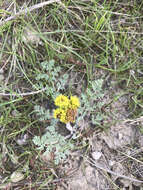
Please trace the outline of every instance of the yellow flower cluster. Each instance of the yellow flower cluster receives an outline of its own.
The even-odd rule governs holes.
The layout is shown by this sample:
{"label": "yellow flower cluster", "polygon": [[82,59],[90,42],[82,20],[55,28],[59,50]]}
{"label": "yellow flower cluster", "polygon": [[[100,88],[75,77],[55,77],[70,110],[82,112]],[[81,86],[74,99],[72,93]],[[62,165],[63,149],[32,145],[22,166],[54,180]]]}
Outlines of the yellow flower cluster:
{"label": "yellow flower cluster", "polygon": [[55,105],[59,107],[58,108],[54,110],[54,118],[59,118],[61,122],[65,123],[72,122],[72,123],[75,122],[75,118],[77,114],[77,109],[80,105],[79,99],[75,96],[72,96],[69,98],[63,95],[59,95],[55,100]]}

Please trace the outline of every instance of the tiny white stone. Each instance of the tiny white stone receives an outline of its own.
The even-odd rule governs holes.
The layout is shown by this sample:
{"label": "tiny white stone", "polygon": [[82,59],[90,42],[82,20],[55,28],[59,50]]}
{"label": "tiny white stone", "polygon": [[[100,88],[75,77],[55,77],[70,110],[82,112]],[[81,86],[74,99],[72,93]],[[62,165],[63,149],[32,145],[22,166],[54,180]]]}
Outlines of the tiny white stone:
{"label": "tiny white stone", "polygon": [[119,139],[120,141],[123,137],[123,136],[120,132],[119,134]]}
{"label": "tiny white stone", "polygon": [[115,163],[115,161],[111,160],[109,160],[109,166],[113,166]]}
{"label": "tiny white stone", "polygon": [[92,155],[93,159],[98,160],[99,160],[102,155],[102,153],[97,151],[93,152]]}
{"label": "tiny white stone", "polygon": [[24,145],[28,143],[28,135],[26,134],[22,137],[20,138],[22,139],[17,139],[17,141],[16,141],[18,145]]}
{"label": "tiny white stone", "polygon": [[15,172],[17,171],[13,172],[11,176],[10,175],[11,182],[14,182],[15,183],[24,179],[24,175],[20,172]]}
{"label": "tiny white stone", "polygon": [[67,122],[66,127],[71,133],[73,133],[73,128],[70,123],[68,123]]}

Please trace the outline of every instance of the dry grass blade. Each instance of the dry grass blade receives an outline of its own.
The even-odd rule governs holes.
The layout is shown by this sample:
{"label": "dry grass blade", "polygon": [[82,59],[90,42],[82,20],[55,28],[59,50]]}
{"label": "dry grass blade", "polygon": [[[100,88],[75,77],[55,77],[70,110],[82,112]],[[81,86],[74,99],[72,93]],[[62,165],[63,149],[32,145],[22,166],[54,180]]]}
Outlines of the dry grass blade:
{"label": "dry grass blade", "polygon": [[36,91],[24,93],[16,94],[18,93],[6,93],[8,94],[4,93],[0,93],[0,96],[27,96],[37,94],[42,92],[46,90],[46,88],[43,88],[43,89]]}
{"label": "dry grass blade", "polygon": [[133,124],[140,122],[143,122],[143,116],[142,116],[138,118],[131,120],[133,119],[128,119],[124,121],[124,123],[128,123]]}
{"label": "dry grass blade", "polygon": [[107,172],[113,175],[115,175],[121,178],[123,178],[129,180],[133,182],[143,183],[143,181],[138,180],[133,178],[128,177],[124,175],[122,175],[118,173],[112,171],[99,165],[100,164],[96,163],[95,162],[93,159],[89,158],[88,158],[85,160],[93,166],[97,167],[97,168]]}
{"label": "dry grass blade", "polygon": [[[132,156],[126,154],[122,152],[117,150],[117,152],[119,152],[124,155],[128,158],[129,158],[143,165],[143,162],[137,159]],[[143,151],[143,148],[142,148],[138,150],[138,154],[139,153]]]}
{"label": "dry grass blade", "polygon": [[9,17],[3,21],[0,22],[0,26],[4,25],[5,23],[14,19],[18,17],[19,16],[24,14],[25,15],[30,12],[37,9],[41,8],[45,6],[53,3],[57,3],[61,1],[59,0],[48,0],[50,1],[43,2],[32,6],[28,8],[24,8],[26,9],[20,11],[14,15]]}

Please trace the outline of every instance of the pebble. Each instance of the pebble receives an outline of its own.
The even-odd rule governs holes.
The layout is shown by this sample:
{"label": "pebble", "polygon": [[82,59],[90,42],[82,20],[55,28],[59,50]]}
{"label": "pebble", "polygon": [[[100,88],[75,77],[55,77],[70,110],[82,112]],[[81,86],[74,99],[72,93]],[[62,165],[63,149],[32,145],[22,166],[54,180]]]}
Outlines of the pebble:
{"label": "pebble", "polygon": [[98,160],[101,158],[102,154],[101,152],[96,151],[92,153],[92,155],[93,159]]}
{"label": "pebble", "polygon": [[15,183],[20,181],[24,179],[24,175],[20,172],[15,171],[15,173],[14,171],[10,177],[11,181],[11,182]]}

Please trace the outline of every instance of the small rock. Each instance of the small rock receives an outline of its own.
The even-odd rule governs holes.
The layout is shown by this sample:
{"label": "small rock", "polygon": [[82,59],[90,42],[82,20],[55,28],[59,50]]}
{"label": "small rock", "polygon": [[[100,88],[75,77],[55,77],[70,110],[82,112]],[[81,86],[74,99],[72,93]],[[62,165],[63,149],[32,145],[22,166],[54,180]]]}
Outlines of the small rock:
{"label": "small rock", "polygon": [[120,132],[119,135],[119,140],[121,140],[123,136]]}
{"label": "small rock", "polygon": [[28,135],[26,134],[22,137],[20,138],[22,139],[19,139],[16,141],[18,145],[25,145],[29,142],[27,141],[28,139]]}
{"label": "small rock", "polygon": [[112,167],[116,162],[112,160],[109,160],[109,166],[111,166]]}
{"label": "small rock", "polygon": [[20,181],[24,179],[24,175],[20,172],[14,171],[16,172],[13,172],[10,178],[12,183],[13,181],[15,183]]}
{"label": "small rock", "polygon": [[92,155],[93,159],[98,160],[101,158],[102,154],[101,152],[93,152]]}

